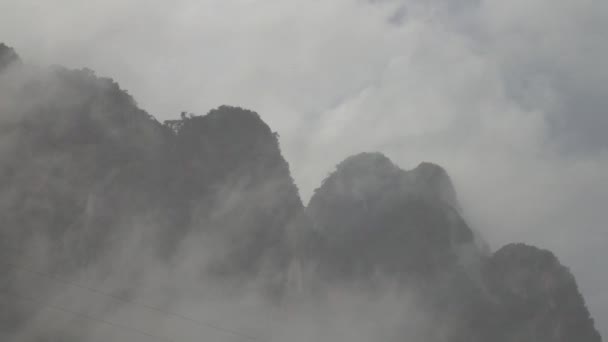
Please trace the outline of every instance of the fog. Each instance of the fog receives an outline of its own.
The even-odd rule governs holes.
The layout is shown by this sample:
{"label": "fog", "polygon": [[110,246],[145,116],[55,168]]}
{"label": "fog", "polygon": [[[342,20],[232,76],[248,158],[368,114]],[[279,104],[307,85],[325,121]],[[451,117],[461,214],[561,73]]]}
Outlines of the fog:
{"label": "fog", "polygon": [[[381,151],[406,170],[425,160],[442,165],[452,177],[467,221],[484,236],[494,250],[509,242],[520,241],[551,249],[575,276],[599,331],[608,334],[608,280],[603,262],[608,244],[604,211],[608,202],[608,72],[603,65],[608,58],[608,47],[602,44],[608,28],[608,3],[602,1],[384,0],[337,0],[325,3],[296,0],[218,0],[165,2],[136,0],[91,3],[63,0],[51,2],[0,0],[0,39],[14,47],[26,63],[42,66],[60,64],[72,68],[88,67],[119,82],[137,101],[138,105],[160,120],[176,118],[183,109],[201,114],[224,103],[254,109],[280,136],[281,148],[305,204],[337,162],[360,151]],[[236,290],[238,296],[213,283],[190,290],[191,266],[216,259],[186,245],[170,266],[147,255],[145,238],[136,234],[154,234],[154,229],[134,230],[124,243],[135,244],[120,251],[139,251],[134,255],[117,255],[72,281],[89,284],[105,280],[104,291],[111,292],[131,281],[132,270],[144,270],[137,277],[137,302],[150,303],[167,296],[171,311],[203,318],[262,340],[300,340],[364,341],[394,338],[374,334],[393,330],[367,323],[379,315],[386,315],[382,323],[390,326],[412,311],[394,306],[392,296],[408,297],[409,293],[357,294],[342,289],[330,300],[295,308],[270,305],[254,290]],[[82,289],[54,285],[47,287],[64,307],[69,302],[98,316],[112,312],[115,320],[177,341],[190,339],[203,330],[207,338],[233,341],[240,338],[132,305],[113,307],[106,298],[93,299]],[[28,341],[28,333],[51,321],[74,326],[72,319],[42,311],[20,340]],[[90,337],[92,341],[136,339],[102,323]],[[222,243],[211,242],[206,251],[222,250]],[[358,306],[367,306],[365,317],[356,316]],[[109,268],[115,271],[110,278],[97,274]],[[43,259],[45,255],[32,257],[33,268]],[[35,246],[32,253],[42,253],[44,247]],[[305,335],[315,330],[320,336]]]}

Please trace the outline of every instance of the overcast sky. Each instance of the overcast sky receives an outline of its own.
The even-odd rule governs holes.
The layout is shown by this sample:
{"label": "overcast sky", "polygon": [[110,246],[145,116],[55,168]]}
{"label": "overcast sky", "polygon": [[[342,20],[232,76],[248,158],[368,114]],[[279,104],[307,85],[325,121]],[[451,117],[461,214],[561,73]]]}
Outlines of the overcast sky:
{"label": "overcast sky", "polygon": [[423,160],[443,164],[453,178],[468,219],[481,232],[495,249],[508,242],[523,241],[553,250],[565,265],[570,266],[603,335],[608,335],[608,225],[605,217],[608,201],[608,0],[223,0],[108,0],[95,2],[78,0],[0,0],[0,40],[15,48],[26,62],[40,65],[59,64],[74,68],[90,67],[103,76],[111,76],[133,95],[142,107],[161,120],[177,117],[183,109],[200,115],[224,103],[254,109],[280,134],[282,148],[305,202],[335,164],[350,154],[363,151],[381,151],[407,170]]}

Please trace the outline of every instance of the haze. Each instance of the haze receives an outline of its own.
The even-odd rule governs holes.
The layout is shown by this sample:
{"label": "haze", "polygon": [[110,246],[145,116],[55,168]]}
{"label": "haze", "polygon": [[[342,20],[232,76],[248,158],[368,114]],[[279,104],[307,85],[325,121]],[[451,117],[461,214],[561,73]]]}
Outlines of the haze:
{"label": "haze", "polygon": [[412,168],[422,161],[432,161],[445,167],[453,180],[467,219],[496,248],[516,240],[551,249],[575,276],[598,328],[605,337],[608,333],[608,279],[604,260],[608,258],[608,238],[605,212],[608,205],[608,48],[608,2],[599,0],[456,0],[335,0],[331,1],[275,0],[180,0],[171,2],[146,0],[70,1],[0,0],[0,40],[15,48],[25,62],[38,65],[62,64],[70,68],[90,67],[99,75],[112,77],[136,99],[139,105],[160,120],[177,118],[182,110],[202,114],[225,103],[255,110],[280,136],[281,147],[304,202],[339,161],[360,151],[380,151],[404,168]]}

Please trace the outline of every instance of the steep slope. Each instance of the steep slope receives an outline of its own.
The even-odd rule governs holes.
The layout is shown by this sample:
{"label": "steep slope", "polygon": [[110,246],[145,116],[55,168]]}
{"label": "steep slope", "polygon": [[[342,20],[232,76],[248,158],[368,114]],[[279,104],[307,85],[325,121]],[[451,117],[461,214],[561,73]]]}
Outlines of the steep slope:
{"label": "steep slope", "polygon": [[414,169],[410,171],[409,176],[413,179],[411,183],[416,185],[418,188],[418,192],[429,200],[440,202],[456,210],[460,210],[460,205],[458,201],[455,189],[449,176],[445,170],[441,166],[427,162],[423,162]]}
{"label": "steep slope", "polygon": [[[137,186],[126,174],[147,169],[143,165],[156,158],[157,149],[163,144],[163,127],[136,106],[132,98],[118,87],[111,79],[98,78],[89,70],[69,70],[62,68],[39,69],[25,65],[0,70],[0,230],[0,253],[3,290],[13,293],[10,297],[4,292],[1,331],[8,334],[19,331],[26,318],[35,316],[36,306],[19,296],[34,293],[42,302],[54,288],[41,278],[32,277],[17,267],[68,276],[92,264],[111,251],[109,247],[121,239],[131,218],[149,210],[153,202],[144,199],[144,195],[135,190]],[[125,180],[120,187],[117,182],[121,179]],[[121,188],[120,197],[114,190]]]}
{"label": "steep slope", "polygon": [[519,244],[506,246],[490,256],[482,246],[477,246],[472,231],[461,216],[455,190],[445,170],[436,164],[423,163],[411,171],[403,171],[380,153],[363,153],[345,159],[314,193],[307,210],[312,222],[308,258],[316,273],[323,279],[342,287],[360,284],[367,287],[395,281],[417,297],[416,309],[429,315],[435,324],[406,328],[422,341],[518,341],[580,341],[599,342],[601,338],[595,329],[573,277],[550,252]]}
{"label": "steep slope", "polygon": [[[10,74],[10,79],[0,79],[3,94],[8,95],[2,102],[3,117],[0,123],[3,145],[0,161],[0,190],[2,197],[0,213],[3,224],[2,234],[10,234],[11,238],[1,240],[25,245],[22,241],[35,237],[43,241],[53,241],[48,253],[41,261],[57,260],[65,268],[84,262],[98,252],[102,241],[110,237],[120,213],[132,209],[121,205],[134,201],[114,202],[113,207],[104,208],[100,199],[107,190],[107,186],[123,173],[155,158],[163,141],[163,127],[136,106],[132,98],[124,92],[110,79],[97,78],[91,72],[56,68],[40,75],[24,68],[21,75]],[[122,196],[130,196],[132,191],[124,191]],[[126,182],[127,190],[135,185]]]}
{"label": "steep slope", "polygon": [[314,230],[324,245],[317,253],[321,270],[327,277],[348,279],[371,276],[375,271],[403,278],[434,276],[456,267],[464,250],[476,253],[472,232],[456,209],[458,206],[451,183],[445,172],[438,165],[423,164],[414,170],[407,172],[400,169],[384,156],[378,153],[364,153],[348,158],[337,166],[336,171],[329,176],[315,192],[308,207],[308,212],[313,222]]}
{"label": "steep slope", "polygon": [[20,62],[20,59],[16,52],[12,48],[8,46],[3,43],[0,43],[0,71],[4,69],[10,65],[15,63]]}
{"label": "steep slope", "polygon": [[[261,276],[270,291],[280,291],[285,280],[284,271],[289,260],[288,231],[291,224],[304,211],[286,162],[281,155],[277,137],[256,113],[234,107],[220,107],[207,115],[180,120],[180,130],[161,124],[137,106],[134,100],[111,79],[98,77],[90,70],[69,70],[61,67],[45,68],[20,65],[0,70],[0,223],[0,251],[3,288],[16,293],[12,298],[2,298],[4,308],[0,315],[0,330],[5,333],[18,331],[25,318],[34,316],[35,307],[22,305],[18,298],[19,293],[36,293],[42,301],[53,288],[46,282],[21,281],[19,266],[68,278],[84,270],[100,283],[107,280],[120,292],[128,291],[139,275],[146,272],[145,266],[168,267],[177,258],[184,258],[183,251],[200,250],[201,258],[196,261],[199,275],[193,282],[211,276],[235,287]],[[2,60],[14,63],[13,50],[2,46]],[[116,274],[127,279],[119,282],[111,279]]]}
{"label": "steep slope", "polygon": [[[170,286],[176,276],[180,285],[154,298],[160,302],[172,302],[176,289],[197,289],[212,282],[230,295],[250,286],[266,300],[284,299],[294,277],[293,269],[301,269],[299,287],[316,287],[303,298],[314,302],[325,293],[349,291],[374,298],[386,288],[395,289],[417,298],[411,311],[425,319],[404,322],[397,340],[410,339],[423,342],[495,341],[500,342],[601,341],[572,275],[551,252],[520,244],[508,245],[491,255],[479,244],[473,231],[465,222],[451,178],[441,166],[426,162],[405,172],[380,153],[363,153],[345,159],[315,192],[307,208],[302,205],[287,163],[281,154],[277,136],[254,111],[224,105],[203,116],[187,116],[160,124],[111,79],[98,77],[90,70],[69,70],[61,67],[41,69],[22,64],[13,49],[0,43],[0,292],[0,339],[9,340],[41,308],[21,303],[19,295],[35,294],[38,301],[49,299],[56,287],[35,277],[24,277],[19,266],[67,278],[86,270],[98,284],[109,284],[112,293],[132,295],[148,271],[159,272]],[[65,329],[74,338],[58,337],[45,331],[20,340],[46,340],[79,341],[87,326]]]}
{"label": "steep slope", "polygon": [[[0,157],[0,181],[2,233],[8,235],[3,241],[22,241],[36,235],[42,240],[55,242],[49,247],[56,250],[43,257],[44,262],[57,259],[65,269],[72,263],[83,263],[105,249],[103,241],[120,239],[120,232],[143,222],[164,236],[160,240],[159,253],[167,256],[174,252],[181,239],[193,231],[216,233],[233,242],[230,249],[249,267],[258,262],[264,247],[280,245],[286,225],[304,210],[286,162],[281,155],[277,137],[256,113],[238,108],[223,106],[206,115],[179,120],[179,130],[175,132],[138,108],[133,99],[112,80],[98,77],[90,70],[70,70],[63,68],[41,69],[25,66],[16,72],[1,74],[0,85],[2,92],[0,130],[3,146]],[[2,61],[13,57],[15,51],[2,45]]]}
{"label": "steep slope", "polygon": [[269,267],[276,270],[284,268],[289,260],[287,248],[288,228],[304,210],[286,162],[281,154],[277,137],[255,112],[235,107],[222,106],[201,117],[184,118],[175,137],[171,159],[173,167],[172,175],[173,185],[177,190],[173,192],[174,199],[187,213],[182,216],[189,219],[182,227],[220,238],[213,243],[222,247],[213,266],[214,272],[235,274],[257,272]]}
{"label": "steep slope", "polygon": [[515,341],[564,342],[568,341],[597,342],[602,340],[594,325],[574,278],[567,268],[560,264],[557,258],[549,251],[522,244],[511,244],[501,248],[489,259],[484,268],[484,277],[489,291],[497,307],[492,328],[493,341]]}
{"label": "steep slope", "polygon": [[[357,287],[379,289],[398,287],[417,302],[411,309],[428,318],[415,325],[404,322],[404,336],[427,342],[442,341],[478,341],[476,331],[471,328],[478,318],[485,304],[481,289],[479,269],[483,254],[475,243],[472,231],[460,215],[454,189],[446,172],[438,165],[424,163],[411,171],[403,171],[381,153],[363,153],[348,158],[339,164],[336,169],[315,192],[307,209],[312,222],[311,245],[308,259],[316,273],[325,282],[347,288]],[[442,322],[441,329],[437,328],[436,322]],[[411,305],[404,301],[403,306]]]}

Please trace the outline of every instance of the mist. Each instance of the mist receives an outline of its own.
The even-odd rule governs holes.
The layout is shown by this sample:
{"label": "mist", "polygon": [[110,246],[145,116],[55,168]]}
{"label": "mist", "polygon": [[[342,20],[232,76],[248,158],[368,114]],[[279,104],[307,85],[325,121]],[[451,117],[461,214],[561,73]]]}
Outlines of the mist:
{"label": "mist", "polygon": [[[162,201],[147,201],[151,194],[128,188],[137,199],[121,199],[121,213],[111,225],[118,228],[83,270],[70,262],[55,270],[49,261],[70,259],[73,245],[88,252],[90,236],[79,229],[64,235],[59,243],[35,234],[12,241],[19,253],[9,252],[23,269],[45,270],[65,280],[113,294],[127,292],[124,298],[237,331],[258,340],[413,340],[426,333],[423,323],[405,329],[403,321],[429,322],[434,312],[418,302],[425,300],[413,287],[402,288],[391,279],[378,281],[380,289],[326,283],[300,265],[298,220],[282,235],[281,249],[260,257],[255,273],[226,280],[222,274],[254,256],[235,257],[235,264],[222,264],[243,246],[239,237],[251,214],[277,205],[276,191],[292,176],[297,196],[289,196],[292,208],[305,207],[316,190],[342,160],[361,151],[380,151],[405,171],[426,160],[443,166],[454,184],[464,219],[495,250],[510,242],[524,242],[551,250],[573,273],[598,330],[605,336],[608,323],[608,282],[602,263],[608,243],[604,213],[608,197],[608,99],[608,75],[603,66],[608,50],[602,42],[608,27],[608,5],[598,1],[483,1],[401,0],[367,1],[341,0],[320,4],[298,1],[178,1],[171,4],[134,0],[87,4],[70,1],[45,2],[0,0],[0,13],[9,13],[0,23],[1,40],[15,48],[26,66],[22,71],[5,70],[0,83],[0,111],[2,124],[17,122],[24,114],[47,107],[79,108],[78,87],[59,86],[48,66],[63,65],[70,69],[91,68],[98,75],[110,77],[135,98],[131,111],[145,110],[159,120],[176,120],[183,110],[202,115],[225,103],[255,110],[275,133],[290,176],[273,172],[252,190],[246,185],[220,182],[211,207],[189,208],[177,242],[164,236],[176,213],[165,209],[173,198]],[[174,341],[193,339],[247,340],[231,334],[31,274],[14,271],[14,287],[77,312],[84,312]],[[102,180],[94,191],[80,184],[82,165],[96,169],[102,154],[83,164],[68,153],[37,156],[30,161],[33,171],[2,189],[2,204],[7,211],[19,191],[47,186],[73,194],[86,194],[89,217],[113,202],[113,194],[146,170],[161,170],[167,159],[142,162],[107,194]],[[86,341],[151,340],[148,336],[46,310],[36,310],[23,302],[25,313],[36,313],[16,339],[27,342],[54,329]],[[155,122],[116,135],[145,131],[145,139],[130,144],[131,154],[152,155],[167,144]],[[1,160],[6,161],[20,146],[21,136],[1,135]],[[72,116],[51,119],[58,135],[70,130]],[[78,172],[68,176],[40,178],[59,165]],[[115,129],[103,116],[112,106],[98,105],[97,123]],[[34,93],[22,92],[23,84],[42,84]],[[269,299],[268,288],[282,293],[280,302]],[[324,291],[300,293],[320,285]],[[291,223],[296,209],[283,220]],[[113,185],[114,175],[104,180]]]}

